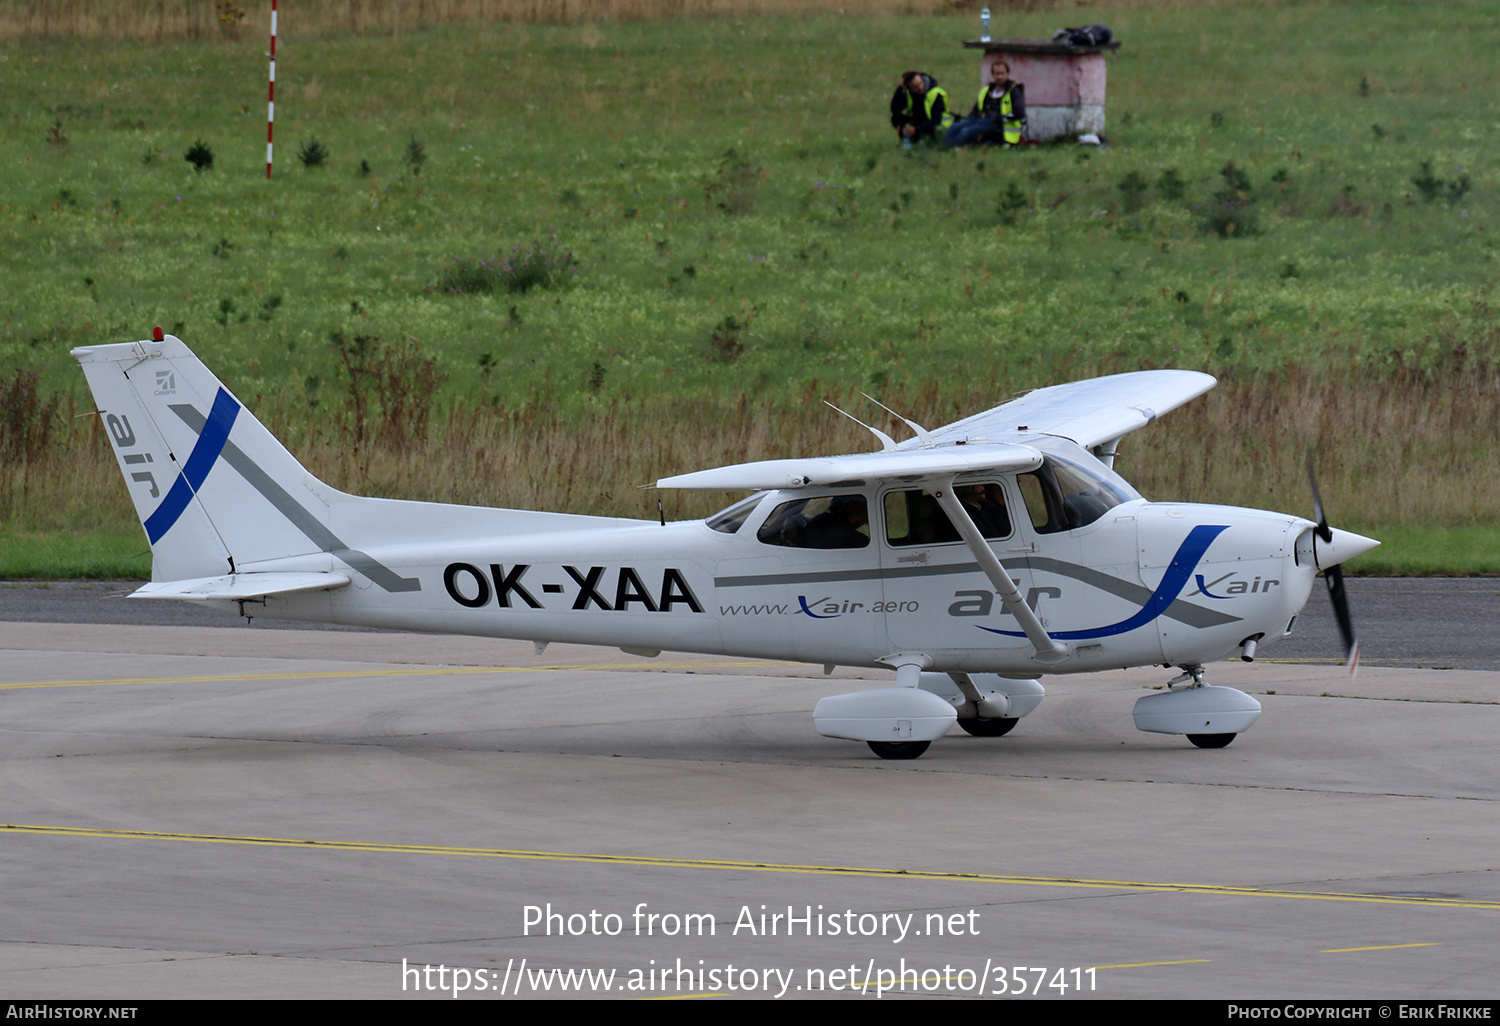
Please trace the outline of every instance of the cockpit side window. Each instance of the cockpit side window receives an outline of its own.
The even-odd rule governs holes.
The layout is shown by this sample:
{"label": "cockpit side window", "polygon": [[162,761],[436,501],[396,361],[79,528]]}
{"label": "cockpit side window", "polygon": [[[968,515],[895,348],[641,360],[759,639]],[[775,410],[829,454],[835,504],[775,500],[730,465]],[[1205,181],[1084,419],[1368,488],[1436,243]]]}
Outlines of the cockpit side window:
{"label": "cockpit side window", "polygon": [[832,549],[865,547],[869,545],[868,503],[863,495],[836,495],[802,498],[783,503],[775,509],[757,533],[757,539],[766,544],[798,548]]}
{"label": "cockpit side window", "polygon": [[1095,522],[1111,509],[1131,498],[1107,479],[1091,473],[1084,467],[1049,455],[1036,471],[1018,475],[1018,481],[1033,528],[1040,534],[1060,532],[1083,527]]}
{"label": "cockpit side window", "polygon": [[707,519],[706,524],[715,531],[731,535],[737,533],[765,497],[766,492],[758,492],[736,503]]}

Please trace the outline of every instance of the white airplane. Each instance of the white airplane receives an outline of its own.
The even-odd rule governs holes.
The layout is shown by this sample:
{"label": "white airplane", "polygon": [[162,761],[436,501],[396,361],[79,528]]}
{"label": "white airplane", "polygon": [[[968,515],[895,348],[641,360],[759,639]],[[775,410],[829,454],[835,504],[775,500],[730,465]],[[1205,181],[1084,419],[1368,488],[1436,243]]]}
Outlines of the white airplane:
{"label": "white airplane", "polygon": [[883,758],[914,758],[955,725],[977,736],[1002,736],[1042,701],[1039,677],[1150,665],[1178,666],[1184,673],[1134,706],[1135,725],[1145,731],[1182,734],[1201,748],[1223,747],[1259,717],[1259,702],[1239,690],[1204,683],[1204,664],[1255,650],[1289,634],[1320,570],[1325,571],[1353,666],[1357,652],[1338,566],[1379,543],[1318,521],[1264,510],[1147,501],[1111,468],[1119,439],[1214,386],[1208,374],[1175,369],[1125,373],[1042,389],[932,432],[906,420],[916,436],[900,444],[872,427],[881,451],[819,458],[762,461],[663,478],[657,488],[753,493],[706,520],[672,523],[366,498],[340,492],[313,477],[177,338],[156,330],[154,340],[76,349],[153,552],[152,580],[132,597],[189,601],[240,615],[530,640],[610,645],[645,657],[672,650],[894,670],[897,685],[829,697],[816,704],[814,723],[823,735],[865,742]]}

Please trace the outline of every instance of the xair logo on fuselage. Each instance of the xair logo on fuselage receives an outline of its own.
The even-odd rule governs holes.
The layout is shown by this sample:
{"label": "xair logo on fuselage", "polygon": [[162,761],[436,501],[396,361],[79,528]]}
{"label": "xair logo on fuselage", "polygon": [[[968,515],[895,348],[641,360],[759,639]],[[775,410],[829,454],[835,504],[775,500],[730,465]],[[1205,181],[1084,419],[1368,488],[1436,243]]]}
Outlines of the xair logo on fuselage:
{"label": "xair logo on fuselage", "polygon": [[671,567],[663,569],[659,588],[649,591],[639,570],[628,566],[613,568],[592,566],[584,570],[568,565],[560,566],[571,583],[533,581],[529,587],[521,579],[532,567],[527,564],[512,564],[508,570],[503,564],[489,563],[487,573],[474,564],[455,562],[445,568],[443,578],[445,589],[454,601],[467,608],[482,608],[492,603],[501,608],[548,608],[536,595],[573,595],[570,609],[581,610],[671,612],[679,605],[696,614],[704,611],[681,570]]}
{"label": "xair logo on fuselage", "polygon": [[[1201,594],[1209,598],[1222,600],[1245,594],[1265,593],[1282,584],[1276,579],[1263,579],[1257,576],[1253,581],[1240,580],[1229,580],[1238,576],[1234,571],[1218,577],[1213,581],[1205,581],[1204,574],[1195,574],[1195,581],[1198,589],[1189,596]],[[1216,594],[1211,588],[1221,593]]]}

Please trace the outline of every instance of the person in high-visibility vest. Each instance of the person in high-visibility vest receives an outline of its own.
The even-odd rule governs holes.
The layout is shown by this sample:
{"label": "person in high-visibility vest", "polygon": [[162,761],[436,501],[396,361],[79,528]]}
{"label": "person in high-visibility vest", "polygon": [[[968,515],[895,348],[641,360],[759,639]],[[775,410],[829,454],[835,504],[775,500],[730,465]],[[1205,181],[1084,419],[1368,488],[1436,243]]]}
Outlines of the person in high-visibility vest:
{"label": "person in high-visibility vest", "polygon": [[902,75],[902,81],[891,98],[891,122],[903,147],[910,148],[919,141],[938,141],[951,125],[955,117],[949,108],[947,95],[932,76],[916,71],[908,71]]}
{"label": "person in high-visibility vest", "polygon": [[997,58],[991,65],[992,82],[981,86],[975,106],[969,115],[949,129],[944,140],[946,146],[955,147],[987,142],[1010,146],[1020,144],[1026,116],[1024,86],[1010,78],[1010,68],[1005,60]]}

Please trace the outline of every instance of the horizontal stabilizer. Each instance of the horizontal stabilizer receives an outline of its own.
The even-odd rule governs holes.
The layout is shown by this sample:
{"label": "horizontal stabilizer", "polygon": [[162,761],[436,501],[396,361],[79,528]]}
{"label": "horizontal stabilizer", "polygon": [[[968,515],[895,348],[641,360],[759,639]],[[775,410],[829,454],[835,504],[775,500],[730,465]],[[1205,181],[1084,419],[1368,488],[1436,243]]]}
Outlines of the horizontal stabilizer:
{"label": "horizontal stabilizer", "polygon": [[858,454],[821,458],[771,460],[728,466],[660,479],[657,488],[708,491],[750,491],[812,487],[852,486],[881,481],[908,481],[975,472],[1025,472],[1036,468],[1043,461],[1040,452],[1027,446],[1010,444],[957,445],[934,448]]}
{"label": "horizontal stabilizer", "polygon": [[185,580],[151,583],[132,593],[131,598],[162,599],[185,601],[239,601],[260,599],[268,596],[343,588],[350,583],[350,577],[340,572],[252,572]]}

